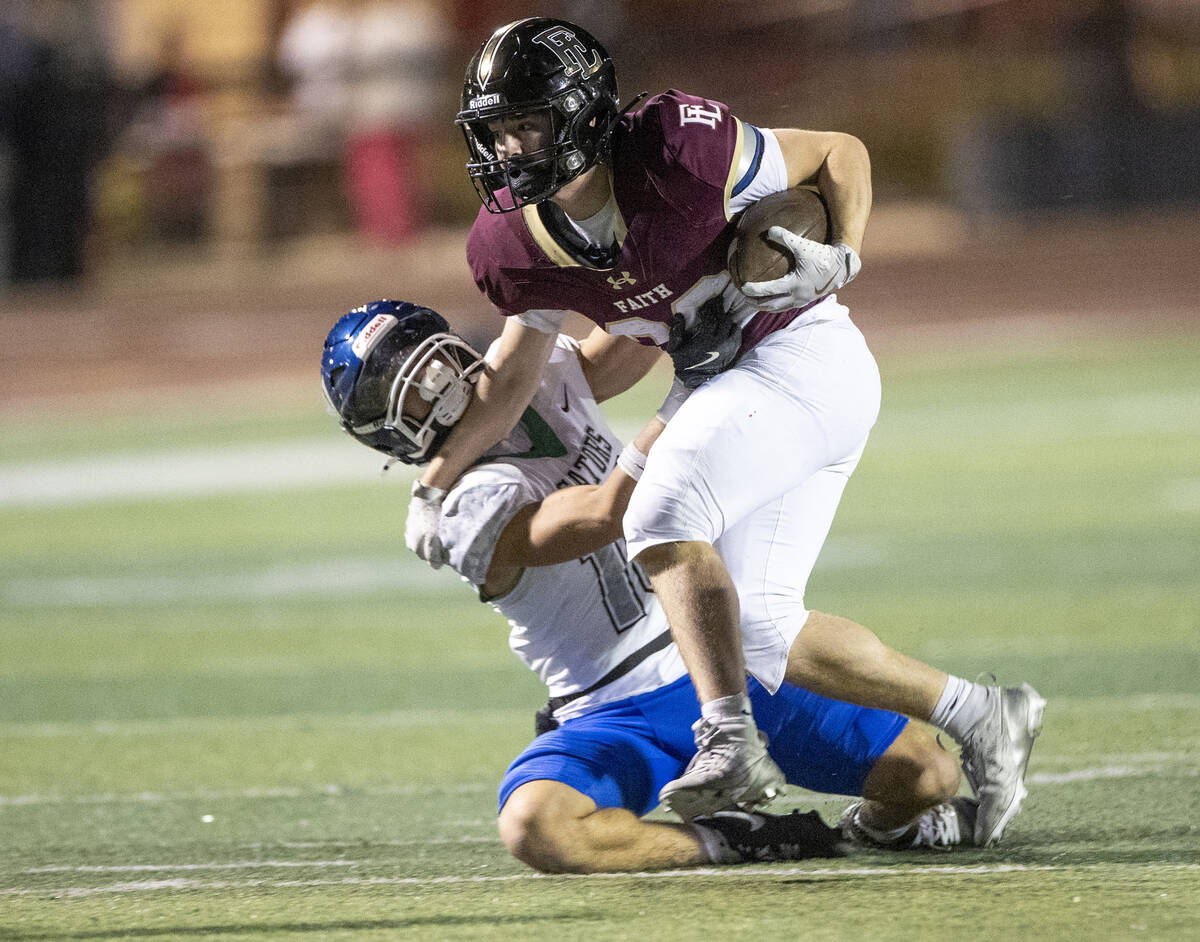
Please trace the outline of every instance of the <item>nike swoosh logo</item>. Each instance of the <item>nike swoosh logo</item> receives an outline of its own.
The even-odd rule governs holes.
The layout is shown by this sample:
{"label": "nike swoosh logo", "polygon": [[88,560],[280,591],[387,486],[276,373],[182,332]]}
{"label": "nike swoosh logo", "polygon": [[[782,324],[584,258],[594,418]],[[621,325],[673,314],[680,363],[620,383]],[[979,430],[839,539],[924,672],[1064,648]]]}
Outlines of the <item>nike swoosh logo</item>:
{"label": "nike swoosh logo", "polygon": [[763,827],[765,820],[762,816],[737,810],[722,810],[714,813],[714,816],[734,818],[739,818],[747,822],[750,831],[753,832]]}
{"label": "nike swoosh logo", "polygon": [[819,297],[828,292],[831,288],[839,275],[835,273],[824,285],[816,289],[815,296]]}
{"label": "nike swoosh logo", "polygon": [[829,291],[833,286],[838,277],[843,272],[839,271],[835,271],[824,285],[816,290],[816,296],[819,297]]}
{"label": "nike swoosh logo", "polygon": [[709,351],[705,359],[688,367],[685,368],[685,371],[699,368],[704,366],[718,358],[720,355],[720,351]]}
{"label": "nike swoosh logo", "polygon": [[560,407],[562,411],[569,412],[568,391],[566,386],[564,384],[563,391],[563,401]]}

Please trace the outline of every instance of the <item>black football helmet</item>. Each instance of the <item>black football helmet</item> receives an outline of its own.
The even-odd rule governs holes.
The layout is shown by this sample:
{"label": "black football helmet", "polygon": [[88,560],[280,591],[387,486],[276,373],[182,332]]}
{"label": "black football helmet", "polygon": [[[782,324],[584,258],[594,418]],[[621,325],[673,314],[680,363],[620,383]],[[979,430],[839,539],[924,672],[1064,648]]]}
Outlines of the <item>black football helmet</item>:
{"label": "black football helmet", "polygon": [[[411,464],[423,464],[432,458],[472,400],[474,385],[483,366],[483,358],[460,337],[453,333],[444,319],[433,310],[406,302],[381,300],[359,307],[342,316],[330,331],[325,342],[321,365],[324,395],[344,430],[362,443],[400,461]],[[409,390],[414,390],[431,406],[428,415],[419,419],[400,412]]]}
{"label": "black football helmet", "polygon": [[[499,27],[474,55],[467,68],[457,124],[462,128],[469,152],[467,171],[485,207],[493,213],[505,212],[546,199],[564,185],[582,174],[606,155],[609,139],[620,114],[614,65],[603,46],[585,30],[564,20],[533,16]],[[496,154],[489,121],[535,113],[545,114],[550,120],[551,144],[537,152],[500,159]],[[512,205],[501,204],[496,193],[507,187]]]}

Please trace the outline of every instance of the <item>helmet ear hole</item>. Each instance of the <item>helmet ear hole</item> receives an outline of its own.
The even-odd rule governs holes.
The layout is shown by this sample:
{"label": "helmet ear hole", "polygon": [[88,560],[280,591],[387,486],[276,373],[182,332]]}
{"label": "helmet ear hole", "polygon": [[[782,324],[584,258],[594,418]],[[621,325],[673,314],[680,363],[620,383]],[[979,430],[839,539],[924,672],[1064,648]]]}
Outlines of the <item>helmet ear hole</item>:
{"label": "helmet ear hole", "polygon": [[416,386],[421,398],[426,402],[434,402],[440,394],[444,392],[453,379],[446,365],[440,359],[433,359],[425,369],[423,377],[419,381]]}

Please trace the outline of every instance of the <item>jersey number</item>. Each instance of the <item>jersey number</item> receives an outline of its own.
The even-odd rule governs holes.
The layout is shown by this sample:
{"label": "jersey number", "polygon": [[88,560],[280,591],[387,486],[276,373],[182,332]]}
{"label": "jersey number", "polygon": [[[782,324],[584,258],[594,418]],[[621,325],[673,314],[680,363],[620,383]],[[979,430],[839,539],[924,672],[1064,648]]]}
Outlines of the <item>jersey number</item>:
{"label": "jersey number", "polygon": [[[736,289],[728,272],[724,270],[718,273],[703,276],[673,301],[670,308],[673,315],[683,315],[685,326],[689,327],[694,323],[699,310],[705,303],[717,296],[724,296],[727,309],[736,303]],[[640,317],[633,317],[608,322],[603,328],[608,334],[626,336],[632,339],[648,338],[655,346],[664,347],[669,339],[669,324]]]}
{"label": "jersey number", "polygon": [[644,601],[646,594],[652,590],[640,568],[626,559],[623,543],[612,543],[593,553],[580,559],[580,565],[591,565],[597,578],[604,606],[616,633],[620,634],[632,627],[646,612]]}

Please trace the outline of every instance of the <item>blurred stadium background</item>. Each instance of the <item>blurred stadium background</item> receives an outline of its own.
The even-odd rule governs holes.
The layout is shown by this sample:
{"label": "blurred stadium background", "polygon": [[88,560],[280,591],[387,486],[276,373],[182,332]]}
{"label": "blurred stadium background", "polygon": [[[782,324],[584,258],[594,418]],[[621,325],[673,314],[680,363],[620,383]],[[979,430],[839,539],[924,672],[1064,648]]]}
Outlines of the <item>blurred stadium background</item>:
{"label": "blurred stadium background", "polygon": [[[0,9],[0,629],[0,938],[156,937],[487,938],[694,938],[692,914],[707,906],[709,927],[792,935],[801,893],[809,938],[925,938],[968,924],[984,938],[1187,937],[1197,926],[1200,579],[1200,5],[1193,0],[457,0],[5,0]],[[495,25],[532,13],[579,20],[611,48],[624,96],[673,87],[723,100],[754,124],[848,130],[871,150],[877,196],[860,277],[843,295],[882,362],[885,410],[813,582],[823,604],[874,625],[898,647],[952,670],[1031,679],[1052,702],[1034,758],[1030,806],[998,853],[774,872],[757,868],[654,884],[618,881],[532,881],[496,841],[491,793],[505,762],[523,745],[541,691],[503,648],[500,622],[449,574],[430,572],[402,548],[403,488],[379,479],[377,461],[335,431],[318,394],[317,356],[329,325],[351,306],[386,295],[429,303],[478,344],[499,331],[466,272],[463,238],[477,208],[453,119],[464,62]],[[656,400],[648,389],[612,406],[619,431],[634,429]]]}
{"label": "blurred stadium background", "polygon": [[[675,86],[727,101],[737,113],[758,124],[840,129],[859,135],[872,151],[877,207],[866,247],[870,266],[856,287],[855,312],[867,328],[1042,311],[1145,323],[1166,316],[1188,323],[1196,298],[1200,135],[1200,7],[1190,0],[666,0],[583,2],[319,0],[9,0],[0,13],[0,193],[0,305],[13,332],[56,321],[54,351],[10,343],[0,355],[3,400],[91,385],[307,371],[327,318],[355,302],[385,294],[421,297],[477,339],[496,333],[496,320],[479,301],[461,256],[462,234],[479,206],[463,175],[463,143],[452,122],[464,62],[495,24],[537,11],[579,18],[607,43],[617,62],[623,95]],[[136,352],[147,353],[133,377],[126,364]]]}

